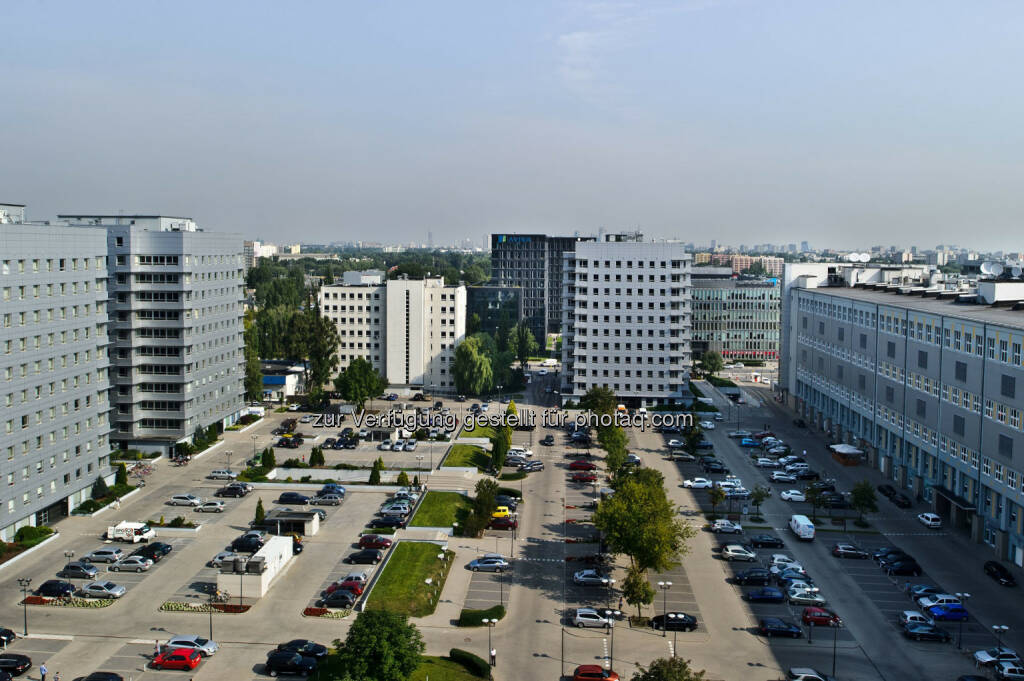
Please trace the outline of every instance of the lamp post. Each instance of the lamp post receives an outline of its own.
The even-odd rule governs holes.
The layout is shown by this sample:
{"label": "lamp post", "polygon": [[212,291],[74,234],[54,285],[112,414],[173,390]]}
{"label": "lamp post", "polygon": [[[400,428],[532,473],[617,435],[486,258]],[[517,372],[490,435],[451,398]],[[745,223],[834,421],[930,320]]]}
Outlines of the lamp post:
{"label": "lamp post", "polygon": [[493,667],[493,659],[490,655],[490,651],[493,649],[492,646],[491,630],[497,623],[498,619],[485,619],[487,618],[481,620],[483,624],[487,627],[488,631],[488,659],[491,660],[491,664]]}
{"label": "lamp post", "polygon": [[244,571],[239,573],[240,582],[239,597],[239,608],[241,612],[243,601],[243,588],[244,584],[243,580],[244,576]]}
{"label": "lamp post", "polygon": [[[967,601],[971,596],[971,594],[966,592],[956,592],[956,596],[966,608]],[[957,648],[962,650],[962,641],[963,619],[960,619],[958,623],[958,639]]]}
{"label": "lamp post", "polygon": [[258,437],[257,435],[251,435],[251,437],[253,444],[253,458],[255,459],[257,455],[256,444]]}
{"label": "lamp post", "polygon": [[501,393],[503,386],[501,385],[497,385],[496,387],[498,391],[499,400],[499,407],[500,409],[501,399]]}
{"label": "lamp post", "polygon": [[997,643],[997,648],[1001,647],[1001,639],[1004,634],[1009,630],[1009,627],[1005,625],[993,625],[992,627]]}
{"label": "lamp post", "polygon": [[[678,627],[673,626],[674,636],[672,652],[672,657],[676,657],[677,638],[678,632]],[[674,622],[677,617],[676,613],[669,613],[668,616],[668,622]]]}
{"label": "lamp post", "polygon": [[838,630],[839,626],[838,623],[834,623],[833,627],[834,633],[833,647],[832,670],[832,674],[834,678],[836,671],[837,649]]}
{"label": "lamp post", "polygon": [[63,552],[66,559],[66,563],[65,570],[69,569],[70,560],[74,557],[75,553],[73,550],[67,550]]}
{"label": "lamp post", "polygon": [[431,594],[433,579],[429,577],[424,580],[424,582],[427,588],[428,594],[428,602],[430,601]]}
{"label": "lamp post", "polygon": [[231,452],[230,450],[225,452],[226,457],[227,461],[227,469],[231,471],[231,462],[232,450]]}
{"label": "lamp post", "polygon": [[213,626],[213,616],[214,606],[213,608],[215,593],[216,595],[216,587],[210,591],[209,596],[209,639],[214,641]]}
{"label": "lamp post", "polygon": [[417,468],[421,468],[421,464],[424,457],[422,454],[417,454],[415,457],[417,461]]}
{"label": "lamp post", "polygon": [[18,583],[22,589],[23,595],[24,619],[24,636],[28,636],[27,613],[27,598],[32,580],[31,578],[18,578]]}
{"label": "lamp post", "polygon": [[453,529],[453,535],[458,536],[458,527],[459,525],[457,521],[453,521],[452,525]]}
{"label": "lamp post", "polygon": [[612,618],[613,616],[617,616],[621,614],[619,611],[605,610],[604,612],[608,626],[608,630],[610,634],[609,666],[609,669],[612,669],[614,665],[614,622]]}
{"label": "lamp post", "polygon": [[603,578],[602,582],[606,587],[606,608],[610,609],[610,593],[614,584],[616,583],[616,579],[610,578]]}
{"label": "lamp post", "polygon": [[667,637],[667,591],[672,587],[672,581],[658,581],[658,588],[663,591],[663,614],[666,615],[664,619],[662,629],[663,633],[663,637]]}

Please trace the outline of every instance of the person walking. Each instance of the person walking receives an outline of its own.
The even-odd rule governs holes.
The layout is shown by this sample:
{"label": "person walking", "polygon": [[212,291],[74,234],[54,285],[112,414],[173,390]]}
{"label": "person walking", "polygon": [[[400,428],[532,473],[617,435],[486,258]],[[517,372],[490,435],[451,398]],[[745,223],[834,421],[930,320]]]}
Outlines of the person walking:
{"label": "person walking", "polygon": [[46,681],[46,677],[48,672],[46,665],[44,663],[40,665],[39,670],[41,677],[41,681]]}
{"label": "person walking", "polygon": [[496,650],[495,648],[491,648],[490,653],[490,663],[492,667],[497,665],[496,664]]}
{"label": "person walking", "polygon": [[61,675],[60,671],[55,672],[54,681],[61,681]]}

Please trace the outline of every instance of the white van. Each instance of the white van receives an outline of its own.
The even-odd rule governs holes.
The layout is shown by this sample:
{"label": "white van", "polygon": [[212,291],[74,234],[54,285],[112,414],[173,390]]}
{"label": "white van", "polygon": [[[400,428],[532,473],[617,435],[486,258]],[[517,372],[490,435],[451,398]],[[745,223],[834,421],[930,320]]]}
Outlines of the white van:
{"label": "white van", "polygon": [[813,541],[815,534],[815,528],[810,519],[803,515],[792,515],[789,524],[790,529],[796,534],[799,539],[806,541]]}

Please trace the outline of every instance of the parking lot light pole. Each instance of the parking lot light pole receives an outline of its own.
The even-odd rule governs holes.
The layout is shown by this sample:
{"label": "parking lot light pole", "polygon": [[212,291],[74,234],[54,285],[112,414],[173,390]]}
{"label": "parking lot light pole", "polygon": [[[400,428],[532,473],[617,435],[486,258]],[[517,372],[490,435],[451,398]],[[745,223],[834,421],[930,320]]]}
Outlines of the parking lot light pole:
{"label": "parking lot light pole", "polygon": [[213,613],[214,609],[213,605],[214,601],[214,597],[216,592],[216,587],[210,591],[209,598],[209,639],[214,641],[213,626]]}
{"label": "parking lot light pole", "polygon": [[612,578],[605,578],[601,581],[606,587],[606,608],[610,609],[610,593],[616,580]]}
{"label": "parking lot light pole", "polygon": [[[677,638],[678,632],[678,627],[673,626],[674,636],[672,652],[672,657],[676,657]],[[668,614],[668,621],[674,622],[677,617],[675,613]]]}
{"label": "parking lot light pole", "polygon": [[493,648],[492,649],[492,644],[491,631],[492,627],[496,625],[498,619],[489,619],[485,618],[480,621],[487,627],[488,631],[488,645],[487,649],[488,653],[488,659],[490,659],[490,652]]}
{"label": "parking lot light pole", "polygon": [[1005,625],[993,625],[992,628],[995,635],[997,644],[997,648],[1001,647],[1001,639],[1004,634],[1009,630],[1009,627]]}
{"label": "parking lot light pole", "polygon": [[663,633],[663,637],[667,637],[667,592],[672,586],[672,581],[658,581],[658,588],[663,591],[663,615],[665,615],[662,628]]}
{"label": "parking lot light pole", "polygon": [[618,611],[605,610],[604,612],[608,626],[608,630],[610,634],[609,666],[609,670],[612,670],[614,666],[614,622],[611,616],[619,614]]}
{"label": "parking lot light pole", "polygon": [[75,553],[73,550],[67,550],[63,552],[66,559],[66,563],[65,570],[69,569],[70,560],[74,557]]}
{"label": "parking lot light pole", "polygon": [[227,460],[227,466],[228,470],[231,470],[231,462],[232,450],[231,452],[230,450],[225,452],[225,453]]}
{"label": "parking lot light pole", "polygon": [[[962,649],[963,618],[960,618],[958,625],[958,637],[957,648]],[[961,602],[966,609],[966,604],[971,595],[970,593],[962,592],[957,592],[955,595]]]}
{"label": "parking lot light pole", "polygon": [[256,447],[256,443],[258,438],[258,436],[254,434],[255,435],[251,435],[251,437],[253,444],[253,458],[255,459],[257,455]]}
{"label": "parking lot light pole", "polygon": [[24,630],[23,635],[28,636],[27,613],[27,598],[32,580],[31,578],[18,578],[18,583],[22,589],[23,595],[24,621]]}
{"label": "parking lot light pole", "polygon": [[833,678],[836,674],[837,651],[837,647],[838,631],[839,627],[838,623],[833,624],[834,634],[833,649],[832,668],[832,672]]}

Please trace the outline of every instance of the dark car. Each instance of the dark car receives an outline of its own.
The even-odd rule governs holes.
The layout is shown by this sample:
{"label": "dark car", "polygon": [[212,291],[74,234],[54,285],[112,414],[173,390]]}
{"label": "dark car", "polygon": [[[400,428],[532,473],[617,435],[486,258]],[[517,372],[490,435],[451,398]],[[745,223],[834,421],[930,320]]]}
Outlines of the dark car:
{"label": "dark car", "polygon": [[866,551],[853,544],[847,543],[838,543],[833,546],[831,551],[833,556],[842,558],[865,559],[869,558],[870,554]]}
{"label": "dark car", "polygon": [[244,553],[255,553],[263,547],[263,541],[259,537],[252,535],[244,535],[235,539],[230,546],[232,551]]}
{"label": "dark car", "polygon": [[298,653],[306,657],[310,657],[319,659],[325,657],[328,653],[327,647],[306,639],[296,639],[285,643],[279,644],[276,650],[291,653]]}
{"label": "dark car", "polygon": [[383,552],[377,549],[364,549],[350,555],[344,559],[344,563],[355,564],[378,564],[384,557]]}
{"label": "dark car", "polygon": [[1003,586],[1016,586],[1016,580],[1006,567],[997,561],[987,561],[984,565],[984,570],[986,574]]}
{"label": "dark car", "polygon": [[309,503],[310,499],[308,496],[295,492],[283,492],[278,499],[276,503],[285,504],[289,504],[304,505]]}
{"label": "dark car", "polygon": [[226,486],[228,487],[223,487],[217,490],[214,495],[218,497],[227,497],[240,498],[245,497],[248,492],[245,488]]}
{"label": "dark car", "polygon": [[539,443],[544,446],[553,446],[555,443],[555,438],[549,434],[540,440]]}
{"label": "dark car", "polygon": [[578,451],[567,452],[565,455],[566,458],[571,459],[589,459],[594,457],[588,450],[582,450]]}
{"label": "dark car", "polygon": [[907,576],[920,576],[922,570],[919,564],[914,559],[907,559],[884,565],[886,572],[892,575]]}
{"label": "dark car", "polygon": [[281,674],[307,676],[313,672],[317,666],[316,659],[302,655],[296,652],[274,651],[268,655],[265,665],[265,670],[268,675],[275,676]]}
{"label": "dark car", "polygon": [[0,654],[0,671],[9,673],[13,676],[18,676],[26,672],[32,665],[32,661],[28,656],[12,653]]}
{"label": "dark car", "polygon": [[369,534],[367,535],[363,535],[359,538],[358,545],[361,549],[388,549],[393,543],[391,539],[379,535]]}
{"label": "dark car", "polygon": [[880,493],[887,498],[890,498],[898,492],[892,485],[886,484],[880,484],[877,488]]}
{"label": "dark car", "polygon": [[901,550],[896,550],[876,558],[876,560],[880,566],[884,567],[893,563],[908,560],[915,560],[912,556]]}
{"label": "dark car", "polygon": [[358,445],[358,438],[354,437],[350,437],[339,440],[341,448],[348,449],[355,449]]}
{"label": "dark car", "polygon": [[0,640],[5,646],[8,645],[16,639],[17,637],[16,633],[12,630],[7,628],[2,628],[0,631]]}
{"label": "dark car", "polygon": [[378,517],[372,519],[369,524],[369,527],[374,529],[385,528],[404,528],[407,521],[405,519],[397,517]]}
{"label": "dark car", "polygon": [[912,507],[912,502],[909,497],[908,497],[902,493],[898,492],[889,498],[897,507],[905,509]]}
{"label": "dark car", "polygon": [[784,547],[784,542],[779,538],[773,535],[763,534],[759,534],[750,537],[748,543],[755,548],[779,548]]}
{"label": "dark car", "polygon": [[65,564],[61,570],[56,573],[57,577],[62,577],[70,579],[74,578],[83,579],[95,579],[99,570],[93,565],[89,563],[78,561],[73,561]]}
{"label": "dark car", "polygon": [[807,426],[806,421],[803,419],[798,418],[793,420],[793,425],[799,428],[806,428]]}
{"label": "dark car", "polygon": [[327,594],[321,599],[317,601],[317,607],[338,608],[342,608],[347,609],[352,608],[357,600],[357,596],[351,591],[339,588]]}
{"label": "dark car", "polygon": [[841,509],[849,507],[849,503],[841,493],[835,492],[826,492],[820,495],[822,507],[829,508]]}
{"label": "dark car", "polygon": [[131,555],[141,556],[150,559],[155,563],[158,562],[171,551],[172,547],[168,544],[161,542],[153,542],[134,551]]}
{"label": "dark car", "polygon": [[785,594],[779,589],[772,587],[765,587],[745,593],[743,598],[750,602],[784,602],[786,598]]}
{"label": "dark car", "polygon": [[890,554],[903,554],[904,552],[900,549],[893,547],[883,547],[876,550],[871,554],[873,559],[877,562],[883,558]]}
{"label": "dark car", "polygon": [[518,521],[513,517],[507,517],[493,518],[490,522],[489,526],[491,529],[502,530],[509,530],[518,528]]}
{"label": "dark car", "polygon": [[808,492],[815,489],[825,492],[835,492],[836,490],[834,482],[830,481],[820,480],[811,483],[807,485],[806,490]]}
{"label": "dark car", "polygon": [[590,471],[594,470],[598,467],[593,463],[585,461],[577,460],[568,465],[569,470]]}
{"label": "dark car", "polygon": [[929,624],[908,624],[903,631],[904,635],[914,640],[926,640],[943,642],[947,642],[951,640],[951,635],[943,629]]}
{"label": "dark car", "polygon": [[769,637],[780,636],[785,636],[793,638],[798,638],[802,636],[802,631],[801,627],[792,622],[775,617],[765,617],[760,620],[758,628],[758,632],[762,635]]}
{"label": "dark car", "polygon": [[650,620],[650,626],[657,630],[682,631],[695,631],[697,627],[697,621],[695,617],[686,613],[679,612],[653,616]]}
{"label": "dark car", "polygon": [[771,582],[771,574],[767,569],[761,568],[751,568],[736,574],[733,579],[734,583],[741,585],[753,585],[768,586]]}
{"label": "dark car", "polygon": [[59,580],[47,580],[41,584],[37,590],[37,594],[41,596],[50,598],[69,597],[73,595],[75,591],[74,585],[67,581]]}
{"label": "dark car", "polygon": [[728,474],[729,470],[720,462],[711,462],[704,464],[703,469],[705,473]]}
{"label": "dark car", "polygon": [[124,677],[122,675],[112,672],[96,671],[98,672],[93,672],[81,679],[81,681],[124,681]]}
{"label": "dark car", "polygon": [[811,470],[802,470],[794,473],[794,477],[799,480],[819,480],[821,476],[818,472]]}
{"label": "dark car", "polygon": [[502,506],[500,505],[508,506],[511,511],[515,511],[521,501],[519,498],[503,494],[495,495],[495,502],[496,506]]}

